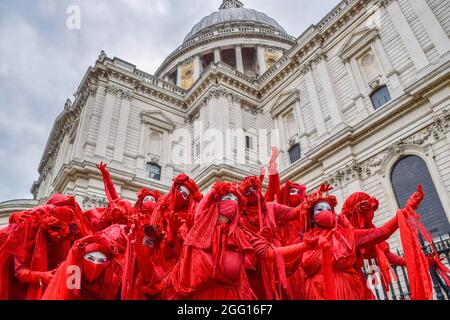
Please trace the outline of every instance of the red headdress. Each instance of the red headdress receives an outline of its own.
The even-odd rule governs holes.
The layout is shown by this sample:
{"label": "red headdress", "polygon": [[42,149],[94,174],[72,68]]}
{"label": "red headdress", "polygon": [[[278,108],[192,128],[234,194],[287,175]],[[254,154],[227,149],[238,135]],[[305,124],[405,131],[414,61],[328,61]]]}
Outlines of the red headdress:
{"label": "red headdress", "polygon": [[306,196],[305,200],[300,207],[300,224],[303,233],[309,231],[312,226],[311,224],[312,218],[312,211],[315,205],[321,202],[327,202],[331,206],[334,211],[337,205],[337,201],[335,196],[328,194],[334,188],[327,184],[322,184],[319,189],[311,193]]}
{"label": "red headdress", "polygon": [[142,188],[144,189],[139,190],[137,194],[137,200],[134,206],[134,209],[137,210],[141,210],[143,202],[143,201],[147,196],[151,196],[155,198],[156,201],[158,201],[161,196],[160,192],[155,190],[150,190],[146,188]]}
{"label": "red headdress", "polygon": [[282,188],[281,187],[280,194],[279,203],[284,205],[288,205],[289,203],[289,197],[291,189],[298,189],[301,193],[301,203],[305,200],[307,189],[305,185],[300,184],[287,180]]}
{"label": "red headdress", "polygon": [[[195,218],[194,224],[186,240],[185,245],[195,247],[201,249],[208,249],[211,245],[214,229],[217,223],[219,215],[219,204],[223,196],[231,193],[238,197],[239,209],[241,213],[245,209],[246,201],[235,184],[224,182],[217,182],[212,189],[203,199],[198,206]],[[239,217],[238,213],[233,219],[230,224],[230,229],[229,234],[233,233],[236,227]]]}
{"label": "red headdress", "polygon": [[239,190],[245,197],[245,195],[249,188],[254,188],[256,192],[256,195],[258,199],[257,204],[258,202],[258,209],[257,207],[258,212],[257,214],[259,223],[260,231],[265,228],[264,222],[264,218],[267,212],[266,202],[264,196],[262,192],[262,184],[259,178],[260,177],[252,176],[250,177],[246,177],[239,185]]}
{"label": "red headdress", "polygon": [[341,212],[341,214],[347,218],[355,229],[367,229],[376,228],[372,221],[373,217],[368,216],[379,208],[379,204],[378,200],[365,193],[361,192],[357,192],[349,196],[344,203]]}
{"label": "red headdress", "polygon": [[195,213],[198,203],[202,200],[203,196],[200,192],[198,187],[194,180],[193,180],[184,174],[179,174],[173,181],[172,187],[168,194],[160,198],[152,216],[150,220],[150,224],[153,225],[161,224],[165,230],[169,241],[171,241],[176,237],[175,222],[175,218],[174,216],[176,199],[178,188],[182,185],[189,189],[190,192],[189,201],[186,214],[186,221],[188,222],[188,226],[191,227],[195,216]]}

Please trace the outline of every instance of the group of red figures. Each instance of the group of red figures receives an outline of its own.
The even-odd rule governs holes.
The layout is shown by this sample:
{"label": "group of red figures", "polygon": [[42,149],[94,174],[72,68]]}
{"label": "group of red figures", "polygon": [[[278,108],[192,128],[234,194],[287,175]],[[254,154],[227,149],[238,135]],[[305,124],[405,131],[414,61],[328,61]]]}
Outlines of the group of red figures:
{"label": "group of red figures", "polygon": [[[434,299],[429,269],[432,265],[449,285],[448,271],[436,253],[425,256],[420,245],[419,232],[432,244],[431,237],[420,222],[417,211],[424,197],[421,186],[389,222],[380,227],[374,225],[373,220],[379,204],[376,198],[361,192],[353,194],[347,198],[340,213],[336,213],[337,200],[329,192],[333,189],[327,184],[308,194],[305,185],[287,181],[281,186],[276,163],[278,153],[275,147],[268,168],[269,180],[267,191],[263,194],[263,183],[267,169],[262,168],[260,177],[247,177],[241,183],[216,182],[205,195],[201,194],[197,185],[191,178],[183,174],[176,177],[169,192],[165,195],[146,189],[139,190],[134,206],[117,194],[105,164],[97,165],[103,176],[108,204],[106,208],[96,208],[83,212],[73,196],[52,195],[44,205],[22,212],[12,214],[9,225],[0,231],[0,300],[307,300],[375,300],[362,270],[366,259],[375,259],[382,284],[387,292],[395,278],[390,265],[406,266],[411,292],[411,299],[423,300]],[[393,254],[386,241],[399,229],[405,257]]]}

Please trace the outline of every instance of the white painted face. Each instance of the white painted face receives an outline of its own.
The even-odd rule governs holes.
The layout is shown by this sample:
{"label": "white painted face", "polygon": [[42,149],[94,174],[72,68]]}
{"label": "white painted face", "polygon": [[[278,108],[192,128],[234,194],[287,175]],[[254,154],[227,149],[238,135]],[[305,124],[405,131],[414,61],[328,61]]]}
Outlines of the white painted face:
{"label": "white painted face", "polygon": [[221,198],[221,201],[225,201],[229,200],[233,201],[238,202],[238,198],[235,194],[231,193],[226,195]]}
{"label": "white painted face", "polygon": [[97,251],[89,253],[88,252],[85,256],[84,254],[84,259],[94,264],[98,264],[98,265],[106,263],[109,260],[107,256],[101,252]]}
{"label": "white painted face", "polygon": [[182,185],[180,187],[179,185],[179,190],[185,200],[189,200],[188,199],[190,195],[190,191],[186,186]]}
{"label": "white painted face", "polygon": [[314,217],[320,213],[320,212],[327,211],[332,211],[332,209],[329,203],[325,202],[320,202],[316,204],[313,209],[313,215]]}
{"label": "white painted face", "polygon": [[155,197],[148,195],[150,196],[146,196],[143,200],[143,203],[149,202],[153,202],[156,203],[156,201]]}
{"label": "white painted face", "polygon": [[250,195],[251,193],[255,193],[256,191],[256,189],[252,187],[250,187],[250,189],[249,187],[245,193],[246,196]]}
{"label": "white painted face", "polygon": [[301,191],[295,188],[294,188],[290,190],[290,195],[298,195],[300,192]]}

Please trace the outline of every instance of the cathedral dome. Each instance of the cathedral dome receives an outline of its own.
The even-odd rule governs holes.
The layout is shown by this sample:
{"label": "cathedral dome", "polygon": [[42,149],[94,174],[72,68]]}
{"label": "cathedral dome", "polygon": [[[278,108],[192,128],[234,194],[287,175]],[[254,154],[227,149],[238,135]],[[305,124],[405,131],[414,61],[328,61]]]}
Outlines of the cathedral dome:
{"label": "cathedral dome", "polygon": [[207,32],[212,29],[217,28],[230,23],[242,23],[246,25],[251,24],[257,26],[268,27],[285,34],[287,34],[286,30],[276,21],[272,18],[261,12],[251,9],[244,8],[242,3],[237,0],[225,0],[219,10],[203,18],[200,22],[195,25],[186,37],[184,41],[185,42],[189,41],[197,36]]}

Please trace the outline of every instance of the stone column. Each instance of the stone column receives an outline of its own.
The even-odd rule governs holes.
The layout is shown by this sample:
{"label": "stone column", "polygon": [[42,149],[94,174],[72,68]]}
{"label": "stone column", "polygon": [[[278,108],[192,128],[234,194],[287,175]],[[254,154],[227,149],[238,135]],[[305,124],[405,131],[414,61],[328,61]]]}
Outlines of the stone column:
{"label": "stone column", "polygon": [[82,159],[83,157],[84,146],[87,141],[89,127],[90,123],[89,121],[95,105],[97,101],[97,88],[93,88],[89,90],[89,96],[81,114],[80,118],[80,122],[75,140],[74,151],[74,159]]}
{"label": "stone column", "polygon": [[[428,59],[425,54],[412,29],[405,17],[397,1],[392,1],[390,4],[386,5],[386,9],[391,19],[405,46],[417,69],[420,70],[427,66],[429,63]],[[410,1],[410,3],[417,1],[418,0],[413,0],[415,1]]]}
{"label": "stone column", "polygon": [[259,46],[258,48],[257,46],[257,58],[259,69],[259,76],[261,76],[266,72],[265,55],[265,51],[264,47]]}
{"label": "stone column", "polygon": [[319,72],[319,76],[325,95],[330,114],[334,127],[343,124],[344,119],[337,97],[335,89],[332,82],[327,63],[323,56],[318,63],[317,66]]}
{"label": "stone column", "polygon": [[115,101],[116,96],[117,92],[117,88],[113,85],[108,85],[106,88],[106,95],[105,97],[98,135],[96,146],[95,155],[102,157],[106,157],[107,146],[110,133],[110,128],[112,120]]}
{"label": "stone column", "polygon": [[182,67],[181,62],[177,67],[177,80],[176,85],[179,87],[181,87],[182,71]]}
{"label": "stone column", "polygon": [[299,130],[300,143],[302,147],[303,150],[308,150],[309,148],[309,142],[307,136],[307,132],[305,122],[304,122],[302,113],[300,103],[301,102],[297,101],[294,106],[294,112],[296,120]]}
{"label": "stone column", "polygon": [[310,101],[314,119],[315,125],[317,131],[318,137],[320,137],[327,133],[326,125],[321,107],[319,98],[314,82],[314,81],[311,69],[304,75],[307,90]]}
{"label": "stone column", "polygon": [[409,2],[422,24],[425,30],[430,37],[440,55],[443,55],[450,51],[450,40],[439,22],[435,16],[433,12],[425,0],[414,0]]}
{"label": "stone column", "polygon": [[196,55],[193,60],[194,70],[194,82],[198,80],[200,78],[201,72],[201,68],[200,64],[201,64],[200,60],[200,56],[198,55]]}
{"label": "stone column", "polygon": [[368,111],[364,103],[364,101],[361,89],[357,79],[356,76],[355,72],[358,74],[359,72],[358,66],[356,65],[357,71],[353,71],[355,66],[352,67],[351,62],[346,60],[345,65],[350,78],[355,95],[353,99],[355,103],[356,109],[358,114],[358,118],[361,120],[367,117],[368,115]]}
{"label": "stone column", "polygon": [[118,129],[116,137],[114,152],[113,160],[122,164],[124,155],[129,118],[132,98],[132,92],[122,92],[122,98],[119,118]]}
{"label": "stone column", "polygon": [[215,48],[214,51],[214,63],[217,63],[221,61],[221,57],[220,48]]}
{"label": "stone column", "polygon": [[236,62],[237,70],[242,73],[244,73],[244,67],[243,63],[242,50],[241,46],[237,46],[235,47],[236,57]]}
{"label": "stone column", "polygon": [[399,74],[394,68],[390,60],[380,39],[377,37],[374,41],[371,46],[372,50],[375,52],[380,61],[380,63],[390,83],[390,86],[392,90],[391,95],[393,99],[394,99],[400,96],[404,93],[404,89],[400,81]]}

